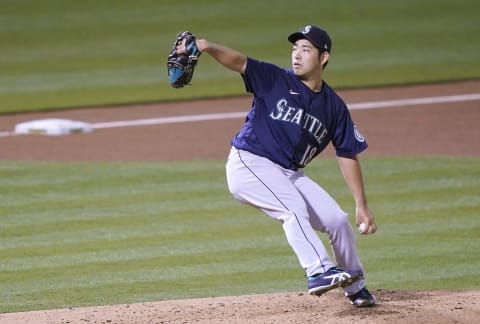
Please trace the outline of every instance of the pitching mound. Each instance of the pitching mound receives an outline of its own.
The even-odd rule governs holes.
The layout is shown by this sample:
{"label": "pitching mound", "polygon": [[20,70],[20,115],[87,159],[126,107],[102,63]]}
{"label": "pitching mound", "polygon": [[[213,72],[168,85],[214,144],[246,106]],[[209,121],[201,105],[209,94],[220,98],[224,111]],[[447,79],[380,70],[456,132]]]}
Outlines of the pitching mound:
{"label": "pitching mound", "polygon": [[397,291],[377,290],[372,292],[377,296],[378,305],[371,308],[358,309],[350,305],[344,297],[342,292],[338,289],[319,298],[302,293],[283,293],[183,300],[94,307],[4,314],[0,314],[0,322],[5,323],[156,323],[334,323],[425,323],[475,323],[480,317],[480,291]]}

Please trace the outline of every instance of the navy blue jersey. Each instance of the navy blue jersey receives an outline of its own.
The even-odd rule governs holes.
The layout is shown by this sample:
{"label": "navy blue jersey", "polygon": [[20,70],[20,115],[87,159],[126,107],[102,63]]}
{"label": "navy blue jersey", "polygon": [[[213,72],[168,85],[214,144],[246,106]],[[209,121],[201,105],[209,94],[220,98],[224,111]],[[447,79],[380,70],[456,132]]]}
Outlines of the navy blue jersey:
{"label": "navy blue jersey", "polygon": [[321,92],[314,92],[303,83],[291,70],[282,68],[272,64],[248,58],[246,69],[242,76],[247,92],[253,93],[254,97],[251,109],[247,115],[245,123],[232,141],[233,146],[267,158],[276,163],[288,169],[294,170],[305,167],[311,160],[323,151],[331,141],[338,156],[353,156],[365,150],[368,146],[364,138],[354,124],[344,101],[324,82]]}

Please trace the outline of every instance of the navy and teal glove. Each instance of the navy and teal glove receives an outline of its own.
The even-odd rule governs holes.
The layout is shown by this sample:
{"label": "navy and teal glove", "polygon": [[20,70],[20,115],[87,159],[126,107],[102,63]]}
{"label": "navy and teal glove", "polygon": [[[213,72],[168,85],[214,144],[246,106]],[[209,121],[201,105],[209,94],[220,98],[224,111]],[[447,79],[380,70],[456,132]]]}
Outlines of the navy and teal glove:
{"label": "navy and teal glove", "polygon": [[[195,67],[201,54],[196,44],[196,38],[190,31],[186,31],[178,34],[169,54],[167,61],[168,76],[170,85],[175,88],[181,88],[190,83],[193,76],[194,70]],[[185,39],[185,44],[186,54],[177,54],[177,46],[183,42]]]}

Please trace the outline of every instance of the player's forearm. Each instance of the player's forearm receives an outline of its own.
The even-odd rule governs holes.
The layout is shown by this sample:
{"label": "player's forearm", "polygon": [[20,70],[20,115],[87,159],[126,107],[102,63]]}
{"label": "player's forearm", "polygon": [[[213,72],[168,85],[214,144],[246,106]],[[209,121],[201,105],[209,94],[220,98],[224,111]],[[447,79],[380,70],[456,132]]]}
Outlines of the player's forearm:
{"label": "player's forearm", "polygon": [[244,73],[247,61],[247,56],[237,51],[219,44],[217,44],[210,42],[205,39],[199,39],[196,43],[200,51],[208,54],[217,61],[221,64],[229,69],[240,73]]}
{"label": "player's forearm", "polygon": [[354,198],[357,208],[362,208],[367,207],[367,200],[364,187],[363,178],[361,167],[358,159],[355,155],[354,157],[337,157],[337,160],[345,180]]}

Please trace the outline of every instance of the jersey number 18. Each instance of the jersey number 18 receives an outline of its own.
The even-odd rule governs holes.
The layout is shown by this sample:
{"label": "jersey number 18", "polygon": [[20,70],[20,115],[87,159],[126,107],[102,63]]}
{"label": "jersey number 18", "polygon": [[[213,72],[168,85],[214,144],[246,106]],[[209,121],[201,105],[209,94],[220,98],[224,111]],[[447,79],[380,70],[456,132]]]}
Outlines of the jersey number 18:
{"label": "jersey number 18", "polygon": [[307,145],[307,147],[299,164],[303,167],[307,165],[314,157],[317,150],[317,148],[310,145]]}

